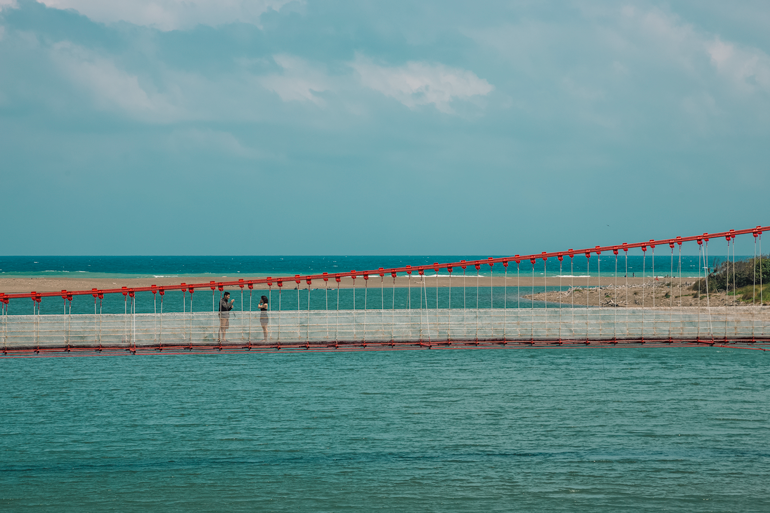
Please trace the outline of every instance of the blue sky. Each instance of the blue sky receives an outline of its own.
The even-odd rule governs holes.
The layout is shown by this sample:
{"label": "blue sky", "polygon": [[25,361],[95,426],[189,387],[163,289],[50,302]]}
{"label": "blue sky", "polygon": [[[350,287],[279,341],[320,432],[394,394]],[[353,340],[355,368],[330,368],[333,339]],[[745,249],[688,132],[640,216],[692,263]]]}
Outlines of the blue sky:
{"label": "blue sky", "polygon": [[0,0],[0,254],[522,254],[770,224],[770,4],[766,2],[446,2],[146,0],[107,2],[100,0]]}

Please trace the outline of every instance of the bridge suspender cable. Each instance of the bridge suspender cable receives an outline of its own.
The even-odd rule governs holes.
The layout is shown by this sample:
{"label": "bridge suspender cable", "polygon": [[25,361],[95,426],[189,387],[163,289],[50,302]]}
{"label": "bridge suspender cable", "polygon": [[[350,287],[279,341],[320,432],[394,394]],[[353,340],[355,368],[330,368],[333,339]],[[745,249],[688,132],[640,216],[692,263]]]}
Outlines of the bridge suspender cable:
{"label": "bridge suspender cable", "polygon": [[[703,240],[718,237],[723,237],[729,235],[733,238],[737,235],[751,234],[755,231],[759,232],[770,231],[770,226],[758,227],[752,229],[740,230],[680,238],[655,240],[642,243],[627,244],[628,249],[649,246],[651,242],[657,245],[666,244],[672,241],[692,242],[699,239]],[[598,247],[575,251],[575,253],[584,252],[596,253],[598,251],[611,251],[614,246]],[[558,256],[558,252],[550,252],[543,255],[532,255],[519,257],[522,259]],[[9,299],[30,298],[30,293],[21,293],[4,295]],[[92,294],[92,290],[82,290],[78,291],[64,291],[71,296]],[[240,285],[238,281],[225,281],[218,284],[224,287],[231,287]],[[500,263],[514,259],[514,257],[499,257],[491,260],[492,263]],[[489,261],[479,260],[467,262],[467,265],[488,265]],[[385,269],[386,272],[395,271],[399,273],[408,272],[409,265],[405,268],[399,268]],[[133,292],[151,292],[151,287],[135,287]],[[257,285],[267,283],[268,278],[248,280]],[[106,294],[120,293],[123,289],[107,289],[100,291]],[[55,292],[38,293],[42,297],[54,297],[60,294]],[[301,279],[321,279],[323,275],[300,276]],[[181,290],[181,285],[165,286],[166,290]],[[458,265],[458,263],[439,264],[439,268],[445,268],[449,265]],[[351,273],[340,273],[340,277],[351,277]],[[200,282],[200,284],[191,284],[196,288],[208,285]],[[365,272],[371,274],[377,272],[373,270]],[[285,280],[290,278],[280,278]]]}

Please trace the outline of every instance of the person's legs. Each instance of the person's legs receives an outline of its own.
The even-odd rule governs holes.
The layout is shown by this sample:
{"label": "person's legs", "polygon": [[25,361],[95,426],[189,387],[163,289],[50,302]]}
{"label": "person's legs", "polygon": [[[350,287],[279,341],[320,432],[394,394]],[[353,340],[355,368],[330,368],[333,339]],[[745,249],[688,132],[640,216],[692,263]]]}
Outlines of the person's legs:
{"label": "person's legs", "polygon": [[269,320],[267,316],[266,312],[262,312],[260,319],[261,326],[263,331],[264,341],[268,341],[268,326]]}
{"label": "person's legs", "polygon": [[226,340],[226,332],[229,326],[229,319],[225,318],[220,318],[219,343],[227,341]]}

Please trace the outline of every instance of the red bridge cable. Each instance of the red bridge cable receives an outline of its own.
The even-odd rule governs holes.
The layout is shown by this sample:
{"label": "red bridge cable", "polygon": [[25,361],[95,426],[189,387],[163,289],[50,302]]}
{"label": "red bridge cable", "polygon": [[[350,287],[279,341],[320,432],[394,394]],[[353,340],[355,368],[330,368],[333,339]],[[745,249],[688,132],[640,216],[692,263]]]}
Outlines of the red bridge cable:
{"label": "red bridge cable", "polygon": [[[619,245],[607,246],[597,246],[592,248],[536,254],[530,255],[514,256],[439,264],[434,264],[433,268],[444,269],[451,267],[476,266],[514,261],[518,263],[524,260],[531,260],[568,255],[572,257],[576,254],[583,253],[587,255],[620,249],[625,251],[629,249],[638,248],[646,249],[647,246],[697,241],[701,242],[722,237],[729,237],[733,240],[736,235],[753,234],[760,234],[770,231],[770,226],[758,226],[753,228],[684,237],[680,237]],[[240,280],[192,284],[188,285],[183,283],[178,285],[106,289],[97,291],[101,294],[128,293],[177,290],[185,290],[189,287],[201,288],[215,284],[221,291],[223,287],[234,287],[240,285]],[[59,297],[64,294],[68,299],[77,295],[91,295],[94,290],[81,290],[79,291],[45,292],[37,292],[10,294],[0,294],[3,300],[39,297]],[[255,285],[260,284],[270,285],[275,281],[280,288],[284,282],[294,281],[298,279],[310,282],[323,279],[323,274],[273,278],[270,277],[248,280],[244,283]],[[379,274],[380,270],[342,272],[334,274],[336,278],[352,277],[364,274]],[[408,265],[404,267],[385,269],[385,272],[406,273],[410,275],[416,268]],[[428,269],[431,265],[417,266],[418,271]]]}

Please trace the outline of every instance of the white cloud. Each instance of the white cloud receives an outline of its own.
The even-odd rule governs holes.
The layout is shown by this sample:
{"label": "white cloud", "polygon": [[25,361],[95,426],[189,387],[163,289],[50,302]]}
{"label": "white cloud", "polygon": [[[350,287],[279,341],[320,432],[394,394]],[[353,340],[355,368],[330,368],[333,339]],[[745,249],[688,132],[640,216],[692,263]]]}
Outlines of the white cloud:
{"label": "white cloud", "polygon": [[[97,110],[116,113],[131,119],[154,124],[168,124],[184,121],[240,120],[252,121],[274,115],[274,98],[261,87],[279,95],[283,101],[309,102],[321,106],[326,103],[317,94],[331,89],[332,81],[321,67],[289,55],[276,55],[273,59],[281,68],[281,73],[265,76],[254,75],[244,66],[234,72],[211,76],[168,68],[164,63],[146,61],[152,65],[149,69],[127,70],[117,58],[99,53],[64,40],[47,48],[53,67],[78,91],[85,94],[88,102]],[[223,148],[227,146],[235,153],[244,153],[234,147],[236,142],[223,139],[217,135]]]}
{"label": "white cloud", "polygon": [[752,93],[756,88],[770,93],[770,56],[756,48],[743,48],[723,41],[718,37],[704,44],[705,48],[718,72],[731,81],[742,90]]}
{"label": "white cloud", "polygon": [[395,99],[411,109],[421,105],[434,104],[441,112],[452,112],[450,102],[457,100],[467,100],[474,96],[485,96],[495,88],[486,81],[476,76],[473,72],[443,65],[420,62],[410,62],[398,67],[387,67],[378,65],[359,55],[350,65],[359,73],[363,85]]}
{"label": "white cloud", "polygon": [[[682,68],[688,71],[695,71],[706,55],[719,75],[727,79],[737,89],[743,92],[752,92],[758,89],[770,92],[770,56],[757,47],[743,47],[697,29],[690,24],[682,22],[677,16],[654,9],[646,12],[625,14],[638,24],[641,34],[649,38],[647,42],[649,48],[654,48],[661,59],[673,59],[680,64]],[[697,74],[706,79],[702,69]]]}
{"label": "white cloud", "polygon": [[[165,31],[190,28],[200,24],[214,26],[236,22],[250,23],[259,26],[260,15],[270,10],[278,10],[292,0],[134,0],[130,1],[92,0],[37,0],[49,7],[60,9],[73,9],[95,21],[108,23],[122,21],[144,26],[149,26]],[[1,4],[10,0],[0,0]]]}
{"label": "white cloud", "polygon": [[282,69],[282,73],[269,75],[258,80],[265,88],[278,94],[283,101],[310,101],[320,106],[324,105],[323,99],[317,96],[316,93],[331,90],[330,81],[324,71],[299,58],[287,55],[277,55],[272,58]]}
{"label": "white cloud", "polygon": [[[653,7],[625,7],[609,4],[568,20],[550,21],[525,18],[516,23],[503,23],[496,27],[463,31],[480,44],[496,51],[502,65],[515,73],[515,98],[525,97],[516,104],[526,112],[559,121],[574,118],[608,127],[618,127],[616,134],[628,133],[651,122],[656,114],[671,117],[680,116],[680,132],[704,129],[696,123],[709,123],[717,127],[726,127],[736,108],[745,107],[746,103],[734,103],[755,93],[765,93],[751,98],[754,113],[764,112],[769,106],[766,93],[770,91],[770,56],[758,47],[745,46],[720,38],[666,9]],[[627,108],[642,105],[646,108]]]}
{"label": "white cloud", "polygon": [[164,122],[179,119],[181,112],[171,102],[167,96],[141,84],[138,76],[121,69],[112,60],[96,54],[82,47],[66,41],[54,44],[51,50],[51,57],[64,75],[75,85],[88,92],[96,107],[103,110],[123,112],[134,118],[154,122]]}

